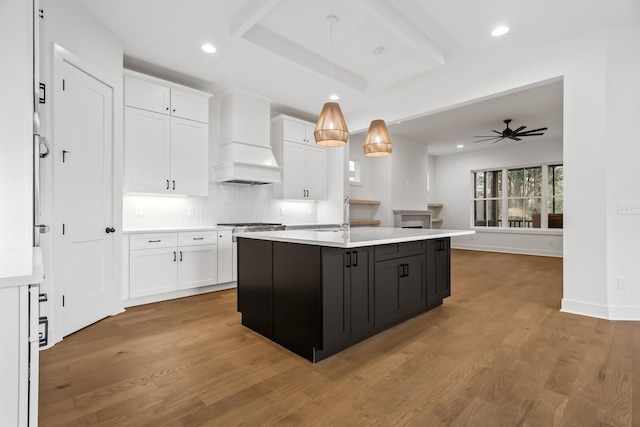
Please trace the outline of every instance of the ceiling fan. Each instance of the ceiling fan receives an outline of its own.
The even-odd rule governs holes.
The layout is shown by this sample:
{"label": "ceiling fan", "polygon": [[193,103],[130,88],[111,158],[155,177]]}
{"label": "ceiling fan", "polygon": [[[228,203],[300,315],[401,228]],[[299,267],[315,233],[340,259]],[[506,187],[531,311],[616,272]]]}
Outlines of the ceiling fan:
{"label": "ceiling fan", "polygon": [[527,127],[525,126],[521,126],[516,129],[510,129],[509,124],[512,120],[507,118],[504,122],[506,124],[506,128],[500,132],[495,130],[491,130],[498,135],[486,136],[474,136],[474,138],[485,138],[485,139],[474,141],[474,143],[487,141],[491,140],[495,143],[500,141],[506,138],[516,141],[521,141],[521,137],[543,135],[545,130],[547,130],[547,127],[540,128],[526,131],[522,131]]}

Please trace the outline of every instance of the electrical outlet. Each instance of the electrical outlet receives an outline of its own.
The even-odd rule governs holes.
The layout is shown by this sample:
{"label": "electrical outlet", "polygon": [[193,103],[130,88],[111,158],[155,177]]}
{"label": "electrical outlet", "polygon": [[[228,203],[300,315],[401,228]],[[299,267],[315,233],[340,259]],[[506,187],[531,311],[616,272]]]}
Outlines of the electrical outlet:
{"label": "electrical outlet", "polygon": [[141,207],[135,207],[135,215],[136,217],[140,217],[143,216],[143,211]]}
{"label": "electrical outlet", "polygon": [[627,290],[627,282],[626,277],[618,277],[617,280],[617,286],[618,290]]}
{"label": "electrical outlet", "polygon": [[640,202],[632,201],[626,202],[618,202],[618,215],[640,215]]}
{"label": "electrical outlet", "polygon": [[187,216],[191,217],[195,215],[195,208],[193,207],[188,207],[187,210]]}
{"label": "electrical outlet", "polygon": [[280,209],[280,214],[281,216],[285,216],[285,210],[282,206]]}

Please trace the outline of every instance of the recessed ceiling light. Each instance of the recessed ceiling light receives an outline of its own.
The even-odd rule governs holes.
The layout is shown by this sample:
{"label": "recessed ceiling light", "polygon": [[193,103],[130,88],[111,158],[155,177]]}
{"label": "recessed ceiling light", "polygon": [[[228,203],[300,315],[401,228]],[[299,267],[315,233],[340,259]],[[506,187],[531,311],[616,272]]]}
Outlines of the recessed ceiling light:
{"label": "recessed ceiling light", "polygon": [[335,101],[339,100],[339,95],[335,94],[331,94],[329,97],[330,100]]}
{"label": "recessed ceiling light", "polygon": [[460,144],[455,147],[459,148],[463,148],[464,146],[465,145]]}
{"label": "recessed ceiling light", "polygon": [[207,43],[201,46],[201,49],[205,52],[209,53],[213,53],[216,52],[216,48],[211,44]]}
{"label": "recessed ceiling light", "polygon": [[499,26],[495,28],[491,33],[492,36],[497,37],[501,36],[505,34],[509,31],[509,27],[507,26]]}

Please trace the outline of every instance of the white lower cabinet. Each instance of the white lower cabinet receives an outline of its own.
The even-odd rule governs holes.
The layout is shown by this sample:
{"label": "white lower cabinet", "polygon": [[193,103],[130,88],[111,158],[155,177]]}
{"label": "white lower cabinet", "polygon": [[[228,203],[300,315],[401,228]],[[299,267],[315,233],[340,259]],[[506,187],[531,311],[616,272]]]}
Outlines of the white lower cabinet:
{"label": "white lower cabinet", "polygon": [[218,283],[217,270],[217,236],[215,231],[197,232],[133,234],[130,238],[129,271],[129,298],[134,298],[209,285]]}
{"label": "white lower cabinet", "polygon": [[187,246],[178,248],[178,289],[186,289],[209,285],[218,283],[217,262],[217,245],[202,245],[200,246]]}
{"label": "white lower cabinet", "polygon": [[231,230],[218,230],[218,283],[224,283],[234,281],[233,274],[233,247]]}

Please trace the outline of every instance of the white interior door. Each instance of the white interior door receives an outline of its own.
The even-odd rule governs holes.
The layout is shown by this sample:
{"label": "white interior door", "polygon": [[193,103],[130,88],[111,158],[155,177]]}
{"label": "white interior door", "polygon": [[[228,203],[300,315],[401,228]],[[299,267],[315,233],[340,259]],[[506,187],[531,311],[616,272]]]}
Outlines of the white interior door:
{"label": "white interior door", "polygon": [[55,161],[56,173],[55,191],[57,248],[54,255],[56,264],[56,287],[63,291],[62,336],[68,335],[111,314],[111,289],[113,285],[113,234],[105,231],[113,226],[113,162],[112,155],[113,141],[112,132],[113,108],[112,89],[69,63],[63,60],[59,69],[62,81],[56,91],[56,157]]}

